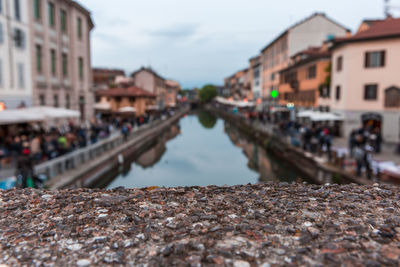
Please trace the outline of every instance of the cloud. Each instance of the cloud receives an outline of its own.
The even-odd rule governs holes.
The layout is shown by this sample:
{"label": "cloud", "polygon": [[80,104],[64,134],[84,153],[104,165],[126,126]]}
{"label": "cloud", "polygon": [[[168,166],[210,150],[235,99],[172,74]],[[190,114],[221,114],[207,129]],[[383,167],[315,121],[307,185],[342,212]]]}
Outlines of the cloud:
{"label": "cloud", "polygon": [[170,27],[153,30],[148,31],[147,34],[154,37],[175,38],[189,38],[193,36],[197,33],[198,27],[200,25],[192,24],[177,24],[179,25],[170,26]]}

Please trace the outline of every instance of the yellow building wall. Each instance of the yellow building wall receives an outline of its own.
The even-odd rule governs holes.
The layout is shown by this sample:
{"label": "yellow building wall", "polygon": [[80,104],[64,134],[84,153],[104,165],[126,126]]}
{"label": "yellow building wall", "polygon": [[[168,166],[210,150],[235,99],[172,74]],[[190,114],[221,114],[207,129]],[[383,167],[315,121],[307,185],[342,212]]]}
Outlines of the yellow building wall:
{"label": "yellow building wall", "polygon": [[[294,95],[294,99],[285,100],[285,93],[289,93],[293,95],[295,92],[288,83],[284,83],[283,76],[280,82],[279,89],[279,104],[285,105],[289,103],[293,103],[297,106],[304,107],[319,107],[319,86],[325,82],[326,78],[329,74],[326,71],[330,63],[330,60],[321,60],[323,61],[312,62],[308,64],[299,67],[292,70],[297,72],[297,78],[299,85],[298,93]],[[301,94],[305,92],[309,92],[314,91],[314,101],[305,101],[301,99]],[[312,65],[316,65],[316,77],[313,79],[308,79],[307,76],[309,67],[314,66]]]}

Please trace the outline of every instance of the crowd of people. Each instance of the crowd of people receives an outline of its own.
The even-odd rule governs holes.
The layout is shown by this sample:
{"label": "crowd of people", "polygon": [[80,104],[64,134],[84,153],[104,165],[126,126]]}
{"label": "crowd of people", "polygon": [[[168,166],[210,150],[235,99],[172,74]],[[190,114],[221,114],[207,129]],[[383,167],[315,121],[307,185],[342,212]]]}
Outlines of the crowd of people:
{"label": "crowd of people", "polygon": [[[120,131],[126,138],[134,128],[147,123],[156,117],[146,115],[137,117],[115,118],[107,120],[94,120],[87,124],[83,124],[77,125],[71,122],[59,127],[52,127],[46,130],[37,124],[31,124],[19,125],[11,130],[6,127],[0,128],[0,170],[5,168],[16,169],[16,175],[28,176],[32,176],[33,166],[41,163],[67,154],[76,150],[98,142],[109,137],[114,132]],[[29,186],[25,184],[24,187]]]}
{"label": "crowd of people", "polygon": [[[303,124],[297,121],[291,121],[288,117],[284,119],[276,119],[267,112],[246,111],[241,113],[237,111],[235,114],[240,114],[253,123],[257,122],[264,125],[268,124],[272,125],[276,135],[290,139],[291,145],[302,148],[305,151],[321,156],[325,154],[330,162],[332,159],[332,154],[333,140],[338,134],[338,130],[334,124],[320,122]],[[355,163],[355,170],[357,175],[361,176],[364,169],[368,179],[372,179],[373,175],[372,166],[372,153],[380,153],[383,140],[379,128],[373,128],[366,126],[353,131],[348,138],[348,159],[351,158]]]}

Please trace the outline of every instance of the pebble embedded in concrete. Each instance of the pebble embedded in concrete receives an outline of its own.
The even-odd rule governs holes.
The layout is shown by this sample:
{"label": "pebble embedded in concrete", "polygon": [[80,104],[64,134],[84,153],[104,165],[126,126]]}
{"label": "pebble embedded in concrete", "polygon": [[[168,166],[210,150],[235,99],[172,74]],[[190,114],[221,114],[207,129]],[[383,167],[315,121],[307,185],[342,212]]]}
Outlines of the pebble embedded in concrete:
{"label": "pebble embedded in concrete", "polygon": [[370,186],[346,185],[318,185],[275,183],[227,187],[216,186],[184,188],[129,189],[101,190],[83,189],[52,191],[25,189],[16,189],[0,192],[0,263],[11,266],[30,265],[66,266],[70,265],[85,266],[186,266],[277,266],[281,265],[308,266],[334,266],[344,262],[348,265],[380,266],[398,266],[400,262],[400,188],[383,184]]}

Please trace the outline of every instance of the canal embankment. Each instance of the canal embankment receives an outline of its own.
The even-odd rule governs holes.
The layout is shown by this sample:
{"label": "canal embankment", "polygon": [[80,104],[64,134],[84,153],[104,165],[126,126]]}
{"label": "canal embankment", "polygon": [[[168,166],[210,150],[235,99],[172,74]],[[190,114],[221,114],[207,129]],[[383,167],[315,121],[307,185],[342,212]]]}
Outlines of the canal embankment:
{"label": "canal embankment", "polygon": [[318,184],[333,183],[354,183],[367,185],[369,184],[373,184],[373,181],[359,177],[332,164],[331,164],[312,154],[304,151],[291,145],[286,138],[275,133],[272,128],[258,127],[245,118],[212,106],[205,106],[206,110],[220,117],[234,126],[245,135],[257,142],[275,156],[284,161],[290,164],[305,175],[306,180],[310,180]]}
{"label": "canal embankment", "polygon": [[46,188],[52,189],[75,188],[90,187],[96,184],[101,184],[103,179],[106,179],[120,167],[127,163],[130,159],[138,156],[162,134],[169,127],[178,121],[183,115],[189,111],[189,108],[185,108],[178,111],[172,116],[163,120],[158,120],[134,130],[126,140],[120,135],[113,137],[109,140],[104,141],[88,151],[78,152],[74,155],[58,159],[53,162],[48,162],[41,166],[36,166],[36,172],[47,174],[50,178],[46,184]]}
{"label": "canal embankment", "polygon": [[30,189],[14,189],[0,192],[0,264],[11,266],[212,266],[397,266],[400,262],[400,209],[399,204],[400,188],[392,185],[381,185],[361,186],[353,184],[345,185],[334,184],[321,186],[302,183],[265,183],[261,184],[226,187],[209,186],[201,187],[158,188],[98,190],[84,189],[49,191]]}

